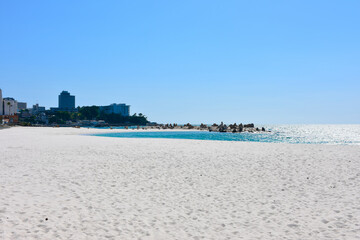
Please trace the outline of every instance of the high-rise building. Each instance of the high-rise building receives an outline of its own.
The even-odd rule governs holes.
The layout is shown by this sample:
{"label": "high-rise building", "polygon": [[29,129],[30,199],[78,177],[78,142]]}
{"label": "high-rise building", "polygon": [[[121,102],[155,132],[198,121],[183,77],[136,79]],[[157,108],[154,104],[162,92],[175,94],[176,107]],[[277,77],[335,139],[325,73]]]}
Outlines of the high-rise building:
{"label": "high-rise building", "polygon": [[129,116],[130,114],[130,106],[125,104],[115,104],[115,103],[108,106],[100,106],[100,111],[105,113],[108,114],[113,114],[111,113],[117,114],[121,114],[123,116]]}
{"label": "high-rise building", "polygon": [[59,110],[69,111],[73,111],[75,108],[75,96],[69,95],[71,94],[67,91],[62,91],[60,95],[59,96],[58,106]]}

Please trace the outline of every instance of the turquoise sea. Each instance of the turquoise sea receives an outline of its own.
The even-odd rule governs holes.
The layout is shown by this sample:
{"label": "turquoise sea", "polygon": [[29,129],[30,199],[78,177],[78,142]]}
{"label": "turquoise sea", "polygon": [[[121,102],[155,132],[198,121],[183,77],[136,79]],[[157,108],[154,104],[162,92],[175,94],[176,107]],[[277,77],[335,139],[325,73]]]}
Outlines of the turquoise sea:
{"label": "turquoise sea", "polygon": [[135,130],[122,133],[114,133],[96,134],[96,136],[126,138],[159,138],[182,139],[205,140],[230,141],[262,142],[282,143],[303,144],[324,144],[347,145],[360,145],[360,125],[355,124],[351,125],[259,125],[256,127],[264,127],[272,132],[268,133],[223,133],[203,131],[162,131],[158,132],[149,130],[144,132],[139,132]]}

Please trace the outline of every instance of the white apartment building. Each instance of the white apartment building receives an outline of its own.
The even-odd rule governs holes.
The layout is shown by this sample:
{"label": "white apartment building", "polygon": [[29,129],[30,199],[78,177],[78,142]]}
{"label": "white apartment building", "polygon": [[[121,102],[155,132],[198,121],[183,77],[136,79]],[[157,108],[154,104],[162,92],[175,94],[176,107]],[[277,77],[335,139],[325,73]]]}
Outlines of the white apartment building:
{"label": "white apartment building", "polygon": [[3,115],[15,115],[17,112],[18,107],[17,105],[17,101],[15,99],[11,98],[3,98]]}

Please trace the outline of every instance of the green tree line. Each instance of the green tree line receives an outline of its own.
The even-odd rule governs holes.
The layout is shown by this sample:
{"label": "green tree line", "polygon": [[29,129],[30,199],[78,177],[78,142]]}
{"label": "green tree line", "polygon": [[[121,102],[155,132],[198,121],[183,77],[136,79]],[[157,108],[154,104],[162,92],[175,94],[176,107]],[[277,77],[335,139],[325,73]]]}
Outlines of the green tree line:
{"label": "green tree line", "polygon": [[78,112],[72,112],[60,111],[52,113],[53,112],[48,112],[47,114],[49,118],[49,123],[63,124],[67,121],[90,120],[103,120],[107,123],[111,124],[132,125],[146,125],[148,122],[147,117],[140,113],[137,115],[135,114],[131,116],[123,116],[120,114],[108,114],[101,112],[99,106],[86,106],[82,107],[78,107]]}

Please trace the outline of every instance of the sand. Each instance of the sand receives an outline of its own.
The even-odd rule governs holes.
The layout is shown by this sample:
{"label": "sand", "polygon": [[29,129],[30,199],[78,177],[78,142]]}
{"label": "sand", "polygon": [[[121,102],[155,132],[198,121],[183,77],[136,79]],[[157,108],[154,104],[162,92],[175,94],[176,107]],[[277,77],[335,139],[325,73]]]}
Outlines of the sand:
{"label": "sand", "polygon": [[35,128],[16,127],[0,130],[0,239],[288,239],[360,239],[360,146],[344,146],[256,143],[163,139],[133,139],[100,137],[81,135],[89,133],[120,130],[106,130],[63,128]]}

